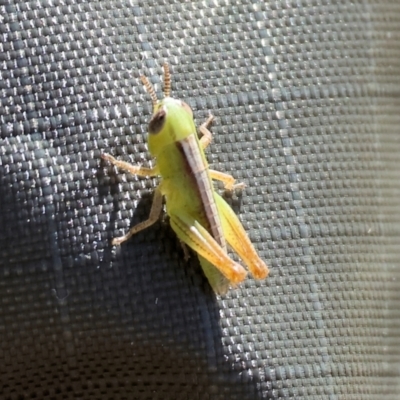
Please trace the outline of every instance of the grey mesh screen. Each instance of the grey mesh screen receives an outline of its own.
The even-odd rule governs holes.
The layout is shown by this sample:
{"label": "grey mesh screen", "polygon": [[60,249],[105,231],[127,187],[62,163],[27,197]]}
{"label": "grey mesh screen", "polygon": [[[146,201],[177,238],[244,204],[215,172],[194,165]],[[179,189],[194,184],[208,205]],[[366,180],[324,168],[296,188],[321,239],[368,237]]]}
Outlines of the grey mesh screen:
{"label": "grey mesh screen", "polygon": [[[328,1],[324,0],[246,1],[88,1],[64,0],[0,1],[0,399],[56,399],[399,399],[399,351],[400,115],[400,4],[396,1]],[[194,255],[186,263],[180,244],[165,218],[117,249],[109,241],[148,216],[156,180],[122,174],[100,160],[103,151],[135,164],[152,165],[146,146],[146,131],[152,105],[138,78],[144,72],[160,92],[163,60],[171,64],[174,96],[185,100],[193,108],[197,123],[203,122],[211,111],[216,118],[212,128],[214,139],[207,153],[211,167],[231,174],[246,185],[245,191],[227,196],[262,258],[270,265],[270,277],[261,283],[250,278],[222,299],[213,294]]]}

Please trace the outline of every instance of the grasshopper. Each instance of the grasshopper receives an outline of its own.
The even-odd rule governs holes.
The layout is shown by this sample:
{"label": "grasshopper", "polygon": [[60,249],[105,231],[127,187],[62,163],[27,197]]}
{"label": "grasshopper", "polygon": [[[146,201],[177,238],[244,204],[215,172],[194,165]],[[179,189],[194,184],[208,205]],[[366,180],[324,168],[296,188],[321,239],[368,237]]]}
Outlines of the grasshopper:
{"label": "grasshopper", "polygon": [[208,128],[214,118],[211,114],[198,130],[202,136],[199,138],[194,121],[192,109],[182,100],[171,98],[171,78],[168,64],[164,62],[164,98],[159,100],[153,87],[145,76],[141,76],[141,80],[152,100],[153,113],[148,126],[148,147],[151,155],[156,161],[156,165],[151,168],[133,165],[116,159],[109,154],[102,154],[102,158],[120,169],[142,177],[160,176],[160,183],[155,189],[153,201],[148,219],[134,226],[123,236],[112,239],[112,245],[119,245],[127,240],[133,235],[152,225],[158,220],[163,208],[163,196],[166,201],[166,211],[169,217],[171,226],[181,242],[197,253],[200,264],[213,290],[218,294],[225,294],[229,287],[237,285],[245,279],[247,272],[241,265],[230,258],[227,252],[227,243],[232,247],[248,267],[252,275],[258,279],[265,279],[269,272],[268,268],[258,255],[238,218],[228,204],[214,189],[212,180],[217,180],[223,183],[226,190],[232,190],[245,187],[243,184],[235,184],[235,179],[230,175],[210,169],[203,150],[211,143],[212,135]]}

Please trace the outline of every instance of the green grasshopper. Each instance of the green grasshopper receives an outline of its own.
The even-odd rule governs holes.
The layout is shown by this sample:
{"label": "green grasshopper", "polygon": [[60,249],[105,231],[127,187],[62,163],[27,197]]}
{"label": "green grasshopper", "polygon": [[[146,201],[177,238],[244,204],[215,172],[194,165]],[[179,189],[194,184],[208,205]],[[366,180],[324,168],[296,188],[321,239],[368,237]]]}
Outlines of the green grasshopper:
{"label": "green grasshopper", "polygon": [[202,268],[214,291],[219,294],[225,294],[230,285],[234,286],[243,281],[247,273],[243,267],[228,256],[226,242],[234,249],[248,267],[252,275],[258,279],[266,278],[269,271],[265,263],[260,259],[239,220],[225,200],[214,190],[212,179],[223,182],[225,189],[230,190],[243,187],[243,184],[235,184],[235,180],[231,175],[209,169],[203,150],[211,143],[212,136],[208,128],[213,119],[212,115],[198,128],[203,137],[198,137],[191,108],[183,101],[170,97],[171,87],[171,78],[168,64],[164,62],[164,98],[159,100],[152,85],[145,76],[141,76],[141,80],[152,100],[153,112],[148,128],[148,147],[151,154],[156,160],[156,165],[151,169],[117,160],[109,154],[102,154],[102,158],[119,168],[133,174],[145,177],[161,176],[161,180],[154,193],[154,198],[148,219],[131,228],[127,234],[113,239],[112,244],[119,245],[135,234],[152,225],[158,220],[163,207],[163,196],[166,200],[166,211],[170,219],[171,226],[181,241],[197,253]]}

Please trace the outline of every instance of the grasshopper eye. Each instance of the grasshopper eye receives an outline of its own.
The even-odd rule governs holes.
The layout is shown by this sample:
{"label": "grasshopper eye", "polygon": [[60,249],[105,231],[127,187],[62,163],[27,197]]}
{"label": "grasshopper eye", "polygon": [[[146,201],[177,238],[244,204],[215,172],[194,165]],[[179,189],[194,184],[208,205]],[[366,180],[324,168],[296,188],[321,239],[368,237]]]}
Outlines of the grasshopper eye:
{"label": "grasshopper eye", "polygon": [[148,129],[150,134],[154,134],[154,135],[159,133],[163,127],[165,123],[166,117],[166,112],[164,108],[162,108],[155,114],[154,114],[149,123],[149,125]]}

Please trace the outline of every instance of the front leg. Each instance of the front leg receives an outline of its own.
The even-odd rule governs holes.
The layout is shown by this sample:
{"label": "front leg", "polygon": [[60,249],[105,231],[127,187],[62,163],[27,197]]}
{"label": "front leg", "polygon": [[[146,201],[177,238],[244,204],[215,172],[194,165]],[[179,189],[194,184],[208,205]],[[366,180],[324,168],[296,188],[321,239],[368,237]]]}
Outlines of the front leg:
{"label": "front leg", "polygon": [[[154,196],[152,205],[148,219],[136,225],[130,229],[128,233],[123,236],[115,238],[111,241],[113,245],[119,245],[126,241],[133,235],[150,226],[156,222],[162,210],[162,195],[160,185],[155,189]],[[133,165],[127,162],[117,160],[109,154],[104,153],[100,156],[105,160],[108,161],[117,167],[132,174],[141,176],[145,177],[158,175],[158,167],[151,168],[147,168]]]}
{"label": "front leg", "polygon": [[159,185],[155,190],[152,204],[149,216],[147,220],[141,222],[134,226],[123,236],[115,238],[111,241],[113,245],[119,245],[126,241],[132,236],[137,233],[145,229],[155,223],[158,219],[162,210],[162,194]]}
{"label": "front leg", "polygon": [[140,166],[133,165],[127,162],[121,161],[116,159],[112,156],[110,154],[105,153],[101,154],[102,159],[103,159],[109,162],[117,167],[134,175],[138,175],[144,177],[150,177],[155,176],[159,174],[158,169],[156,166],[152,168],[148,168]]}
{"label": "front leg", "polygon": [[214,116],[210,114],[208,118],[199,128],[200,133],[203,135],[200,140],[200,144],[204,150],[210,143],[212,139],[212,135],[210,131],[208,129],[209,125],[213,122]]}
{"label": "front leg", "polygon": [[244,189],[246,185],[243,183],[239,183],[235,184],[235,178],[228,174],[220,172],[215,170],[209,169],[209,173],[211,178],[215,180],[217,180],[223,182],[225,190],[232,191],[238,189]]}
{"label": "front leg", "polygon": [[[232,191],[236,189],[242,189],[246,186],[244,183],[235,184],[235,179],[230,175],[217,171],[210,169],[209,172],[212,179],[218,180],[224,183],[224,188],[229,191]],[[200,143],[203,149],[204,149],[209,145],[212,140],[212,135],[208,128],[212,122],[214,118],[214,116],[210,114],[208,118],[199,128],[200,133],[203,135],[200,140]]]}

